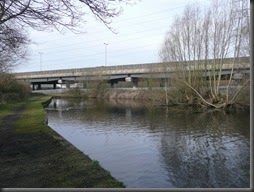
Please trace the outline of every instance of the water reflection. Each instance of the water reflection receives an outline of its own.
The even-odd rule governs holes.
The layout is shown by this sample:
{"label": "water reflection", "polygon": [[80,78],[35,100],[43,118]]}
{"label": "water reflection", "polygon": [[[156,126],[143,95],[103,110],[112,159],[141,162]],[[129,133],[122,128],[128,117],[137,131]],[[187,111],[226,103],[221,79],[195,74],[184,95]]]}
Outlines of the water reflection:
{"label": "water reflection", "polygon": [[[247,121],[241,121],[242,118],[246,119],[246,115],[238,114],[237,117],[238,117],[237,121],[234,119],[237,115],[228,115],[222,112],[214,112],[212,113],[192,114],[184,113],[182,118],[184,131],[171,131],[173,127],[179,127],[179,122],[175,121],[175,118],[168,120],[169,126],[165,128],[161,138],[161,153],[163,161],[165,161],[165,167],[170,174],[169,177],[172,183],[177,187],[210,187],[214,188],[227,187],[245,187],[249,186],[249,137],[248,135],[244,135],[240,128],[235,126],[236,122],[242,122],[241,127],[248,130],[250,125],[246,123],[243,123]],[[174,114],[169,114],[169,116],[174,117]]]}
{"label": "water reflection", "polygon": [[245,111],[233,114],[227,114],[217,111],[212,111],[201,113],[197,113],[191,109],[177,110],[174,108],[150,108],[147,103],[137,102],[132,102],[128,100],[111,100],[107,101],[87,100],[54,99],[48,108],[49,125],[80,149],[90,156],[90,157],[99,161],[103,167],[110,171],[114,177],[124,182],[127,187],[137,187],[141,188],[152,187],[159,187],[163,188],[172,187],[214,187],[218,188],[225,187],[249,187],[250,183],[249,178],[250,161],[249,112]]}

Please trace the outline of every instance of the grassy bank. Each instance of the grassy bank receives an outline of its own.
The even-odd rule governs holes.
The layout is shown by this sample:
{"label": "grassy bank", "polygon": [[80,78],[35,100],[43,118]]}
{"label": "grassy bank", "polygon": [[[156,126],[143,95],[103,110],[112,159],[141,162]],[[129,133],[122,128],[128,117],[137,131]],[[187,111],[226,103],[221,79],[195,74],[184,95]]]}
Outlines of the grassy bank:
{"label": "grassy bank", "polygon": [[[153,105],[157,105],[180,106],[192,106],[204,108],[205,107],[210,107],[199,98],[193,91],[185,89],[173,89],[167,92],[166,94],[165,90],[161,88],[162,89],[158,89],[134,90],[136,89],[131,90],[127,90],[107,89],[100,91],[88,93],[86,97],[94,97],[104,99],[126,99],[145,100]],[[249,108],[250,100],[250,92],[249,87],[244,87],[233,102],[223,109],[231,109],[235,110],[236,109]],[[229,98],[232,98],[236,91],[229,93]],[[213,102],[206,98],[206,100],[213,104]],[[222,93],[222,94],[226,99],[226,94]],[[221,102],[225,102],[225,100],[221,100]],[[168,100],[168,103],[165,101]]]}
{"label": "grassy bank", "polygon": [[0,188],[10,187],[41,188],[84,188],[103,188],[124,187],[123,183],[116,180],[110,175],[110,173],[102,168],[97,161],[92,160],[77,149],[45,124],[45,111],[41,104],[51,97],[35,96],[21,102],[13,104],[4,104],[0,105],[0,166]]}
{"label": "grassy bank", "polygon": [[18,106],[22,104],[22,102],[18,103],[12,103],[4,104],[0,104],[0,121],[6,117],[7,116],[13,114],[13,113]]}

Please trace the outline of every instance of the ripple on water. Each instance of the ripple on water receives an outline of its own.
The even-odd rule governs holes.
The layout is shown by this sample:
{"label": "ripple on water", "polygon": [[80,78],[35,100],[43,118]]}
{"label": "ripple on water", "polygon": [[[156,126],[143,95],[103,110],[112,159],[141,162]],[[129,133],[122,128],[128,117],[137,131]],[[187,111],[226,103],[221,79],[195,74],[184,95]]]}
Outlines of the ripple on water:
{"label": "ripple on water", "polygon": [[[229,115],[221,113],[190,113],[187,109],[179,114],[174,110],[156,109],[152,111],[143,106],[139,108],[135,103],[135,108],[114,105],[109,104],[105,105],[92,102],[93,107],[90,109],[83,108],[79,110],[57,112],[49,110],[48,113],[49,125],[69,141],[91,158],[98,160],[103,167],[111,172],[114,177],[124,182],[127,187],[132,188],[161,188],[184,187],[249,187],[249,177],[250,160],[249,153],[250,148],[249,137],[249,118],[248,114],[231,114]],[[72,101],[58,101],[62,108],[72,106]],[[75,106],[79,106],[78,102],[75,102]]]}

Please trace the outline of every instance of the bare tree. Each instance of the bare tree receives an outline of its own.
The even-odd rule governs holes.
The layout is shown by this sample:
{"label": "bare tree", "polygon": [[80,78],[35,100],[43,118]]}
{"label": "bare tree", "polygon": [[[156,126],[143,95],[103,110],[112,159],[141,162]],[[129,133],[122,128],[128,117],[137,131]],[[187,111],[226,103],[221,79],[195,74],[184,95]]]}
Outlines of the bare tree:
{"label": "bare tree", "polygon": [[25,57],[26,53],[25,45],[29,43],[28,36],[24,32],[27,27],[30,27],[36,30],[56,29],[62,33],[62,29],[66,28],[74,32],[82,32],[78,24],[86,23],[86,15],[90,12],[107,27],[112,31],[113,31],[110,26],[111,20],[122,12],[121,3],[134,3],[135,0],[1,0],[0,3],[0,71],[6,71],[13,68],[17,63],[21,62],[21,59]]}
{"label": "bare tree", "polygon": [[89,9],[95,17],[101,21],[109,28],[110,28],[111,19],[119,15],[122,10],[119,3],[130,3],[135,0],[1,0],[0,5],[0,25],[8,21],[14,20],[20,25],[26,25],[38,30],[43,30],[50,27],[53,27],[59,30],[63,27],[67,28],[73,31],[76,31],[78,23],[85,23],[85,16]]}
{"label": "bare tree", "polygon": [[[201,9],[197,6],[187,6],[182,16],[177,16],[172,26],[165,36],[165,40],[159,53],[161,60],[165,62],[169,62],[169,66],[175,74],[174,78],[181,82],[197,96],[204,104],[218,108],[224,107],[229,104],[231,104],[239,93],[240,90],[229,99],[229,86],[230,86],[236,65],[239,61],[239,56],[249,56],[248,45],[249,37],[248,22],[249,22],[245,12],[248,11],[248,4],[242,0],[225,0],[223,1],[213,0],[210,9]],[[221,83],[222,71],[223,67],[228,63],[231,67],[231,72],[227,86],[226,99],[223,100],[222,95],[219,88]],[[233,57],[233,60],[225,59],[228,57]],[[208,76],[209,80],[205,82],[205,77]],[[185,96],[188,97],[188,91]],[[244,85],[248,84],[247,80]]]}
{"label": "bare tree", "polygon": [[6,72],[10,71],[13,67],[20,63],[25,57],[27,53],[26,45],[29,43],[29,39],[28,39],[24,29],[21,28],[14,23],[10,21],[0,25],[0,73],[2,72]]}

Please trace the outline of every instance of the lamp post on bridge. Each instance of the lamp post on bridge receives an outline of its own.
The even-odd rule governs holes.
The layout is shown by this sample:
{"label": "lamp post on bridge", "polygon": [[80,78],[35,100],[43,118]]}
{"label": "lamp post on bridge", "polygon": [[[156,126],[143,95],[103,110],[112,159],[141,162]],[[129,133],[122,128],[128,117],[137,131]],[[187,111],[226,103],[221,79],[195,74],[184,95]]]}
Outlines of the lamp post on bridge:
{"label": "lamp post on bridge", "polygon": [[105,66],[107,66],[107,47],[108,43],[104,43],[105,47]]}

